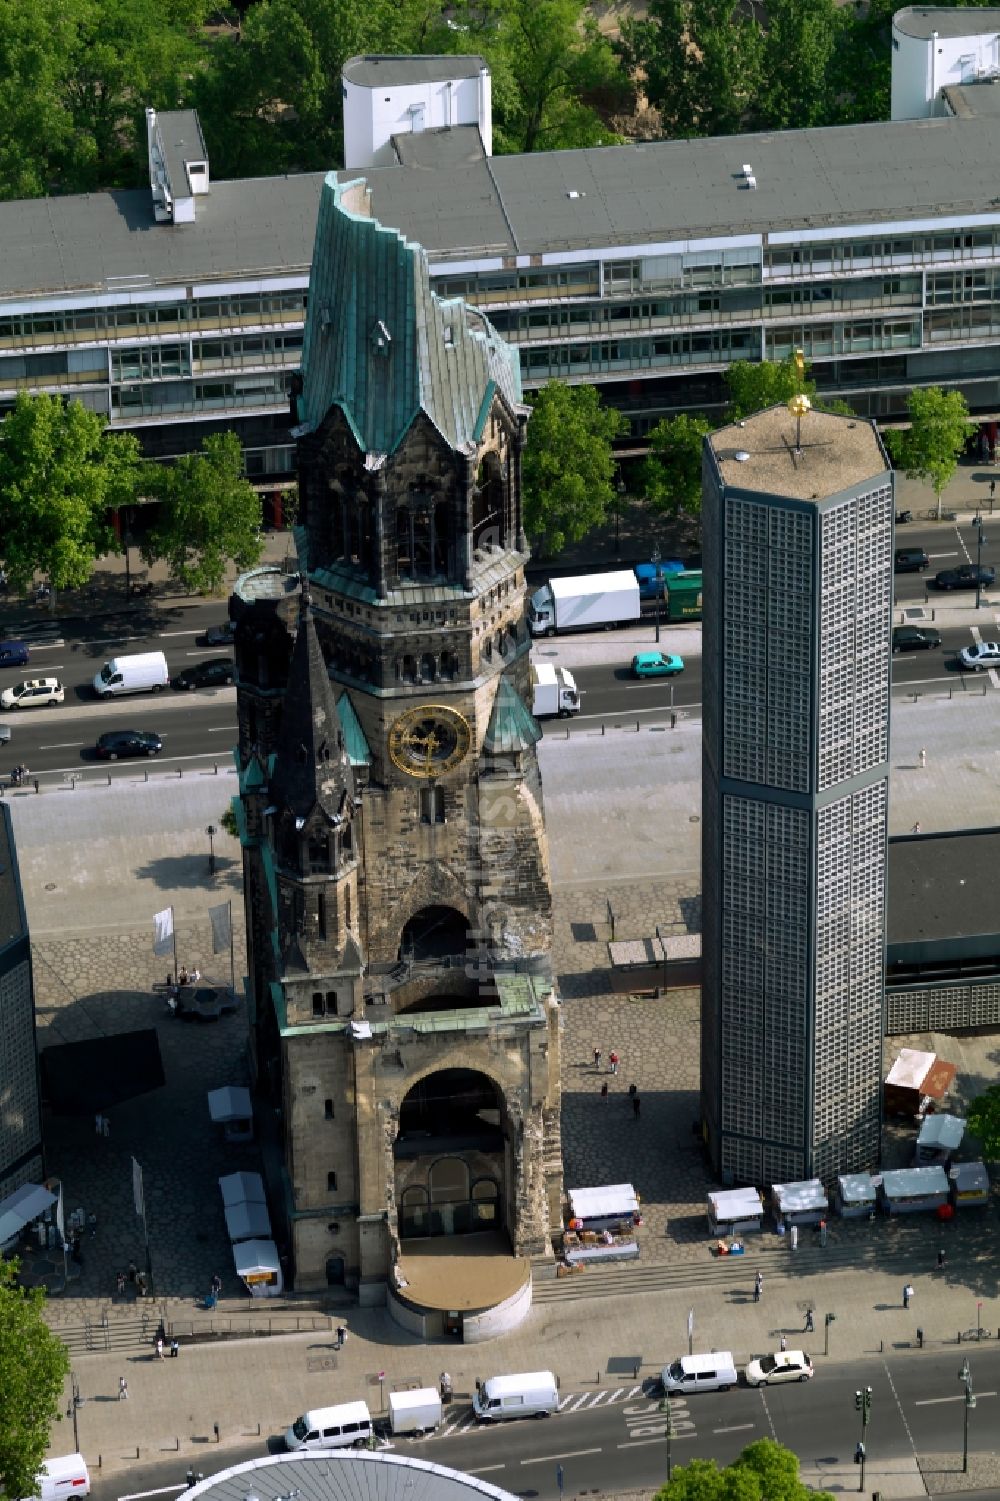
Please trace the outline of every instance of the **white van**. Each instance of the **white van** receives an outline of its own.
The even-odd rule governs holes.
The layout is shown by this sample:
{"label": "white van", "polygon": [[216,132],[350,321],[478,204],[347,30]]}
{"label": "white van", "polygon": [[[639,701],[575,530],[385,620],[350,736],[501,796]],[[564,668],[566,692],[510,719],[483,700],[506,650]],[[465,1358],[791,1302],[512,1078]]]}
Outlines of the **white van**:
{"label": "white van", "polygon": [[725,1391],[739,1383],[732,1353],[728,1351],[716,1351],[709,1353],[684,1356],[663,1369],[662,1380],[664,1391],[688,1394],[703,1391]]}
{"label": "white van", "polygon": [[159,692],[169,685],[169,673],[164,652],[150,652],[117,657],[106,662],[93,679],[95,693],[101,698],[139,691]]}
{"label": "white van", "polygon": [[62,1501],[66,1497],[85,1497],[90,1494],[91,1486],[88,1468],[81,1454],[76,1453],[53,1458],[44,1462],[38,1478],[38,1492],[36,1501]]}
{"label": "white van", "polygon": [[558,1379],[549,1371],[494,1376],[483,1382],[477,1381],[473,1407],[476,1418],[484,1423],[531,1416],[541,1417],[557,1411],[559,1406]]}
{"label": "white van", "polygon": [[372,1433],[372,1424],[368,1406],[362,1401],[355,1401],[310,1411],[297,1418],[285,1434],[285,1443],[288,1450],[348,1447],[367,1447]]}

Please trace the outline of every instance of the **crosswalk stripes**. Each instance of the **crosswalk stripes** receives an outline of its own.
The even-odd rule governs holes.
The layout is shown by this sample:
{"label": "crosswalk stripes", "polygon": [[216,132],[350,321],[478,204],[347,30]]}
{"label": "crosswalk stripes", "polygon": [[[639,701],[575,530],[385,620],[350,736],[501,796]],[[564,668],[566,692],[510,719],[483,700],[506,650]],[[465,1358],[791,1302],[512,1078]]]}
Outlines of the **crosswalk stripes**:
{"label": "crosswalk stripes", "polygon": [[[603,1405],[608,1406],[618,1402],[630,1400],[642,1394],[644,1389],[640,1383],[627,1388],[603,1389],[595,1392],[571,1393],[561,1398],[558,1412],[577,1412]],[[495,1425],[478,1423],[470,1407],[455,1418],[440,1425],[430,1437],[458,1436],[473,1431],[486,1431],[494,1429]]]}

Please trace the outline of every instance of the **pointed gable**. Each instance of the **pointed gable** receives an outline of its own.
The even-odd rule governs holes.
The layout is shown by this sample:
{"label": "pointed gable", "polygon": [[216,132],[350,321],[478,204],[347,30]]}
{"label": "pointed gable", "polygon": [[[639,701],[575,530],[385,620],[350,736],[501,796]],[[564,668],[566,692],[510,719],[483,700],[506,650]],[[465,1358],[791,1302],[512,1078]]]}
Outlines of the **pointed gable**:
{"label": "pointed gable", "polygon": [[422,410],[454,451],[471,451],[483,431],[486,412],[498,392],[513,410],[522,404],[519,357],[498,335],[486,317],[459,299],[442,300],[431,290],[426,254],[397,231],[385,228],[371,216],[369,190],[362,178],[342,185],[330,173],[322,190],[312,267],[302,365],[303,393],[299,400],[299,417],[306,430],[316,430],[334,404],[342,409],[364,453],[391,454],[397,449],[418,412]]}
{"label": "pointed gable", "polygon": [[332,825],[342,821],[355,798],[355,784],[348,747],[337,711],[334,693],[312,619],[308,594],[303,592],[298,630],[292,653],[280,727],[276,744],[270,787],[271,799],[277,808],[304,822],[317,807],[321,808]]}

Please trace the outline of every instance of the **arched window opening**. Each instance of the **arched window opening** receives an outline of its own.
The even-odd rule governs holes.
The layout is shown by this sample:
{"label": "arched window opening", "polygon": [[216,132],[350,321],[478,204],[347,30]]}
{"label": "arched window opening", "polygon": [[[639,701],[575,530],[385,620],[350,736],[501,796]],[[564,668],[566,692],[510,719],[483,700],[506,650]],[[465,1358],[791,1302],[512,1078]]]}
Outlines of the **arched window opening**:
{"label": "arched window opening", "polygon": [[504,481],[499,461],[496,454],[491,452],[485,456],[480,466],[473,496],[473,532],[472,541],[474,549],[497,548],[502,547],[504,542]]}

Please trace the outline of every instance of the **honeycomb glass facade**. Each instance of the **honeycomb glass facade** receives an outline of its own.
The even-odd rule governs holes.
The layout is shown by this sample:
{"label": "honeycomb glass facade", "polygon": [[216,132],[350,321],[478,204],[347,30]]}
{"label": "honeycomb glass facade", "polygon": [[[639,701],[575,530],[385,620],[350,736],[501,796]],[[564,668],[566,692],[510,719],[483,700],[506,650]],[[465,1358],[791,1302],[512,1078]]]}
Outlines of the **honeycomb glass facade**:
{"label": "honeycomb glass facade", "polygon": [[714,1167],[724,1180],[767,1184],[816,1176],[826,1179],[874,1164],[878,1156],[884,968],[893,502],[892,480],[877,436],[870,425],[830,414],[809,412],[798,433],[795,418],[779,406],[706,439],[704,494],[704,961],[702,1071],[703,1124]]}

